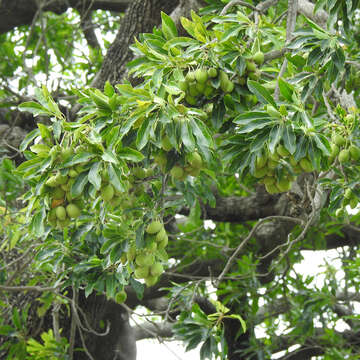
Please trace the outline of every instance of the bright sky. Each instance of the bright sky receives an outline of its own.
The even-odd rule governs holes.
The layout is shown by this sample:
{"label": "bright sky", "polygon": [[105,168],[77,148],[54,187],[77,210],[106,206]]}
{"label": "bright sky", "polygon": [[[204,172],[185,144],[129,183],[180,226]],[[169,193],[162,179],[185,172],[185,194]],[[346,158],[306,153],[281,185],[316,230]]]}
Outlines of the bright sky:
{"label": "bright sky", "polygon": [[[149,354],[156,355],[156,360],[199,360],[199,348],[185,353],[185,348],[181,342],[176,342],[176,341],[160,343],[156,340],[143,340],[137,342],[138,355],[137,360],[149,360]],[[321,273],[325,271],[324,265],[325,261],[332,265],[336,268],[340,268],[341,262],[335,249],[329,251],[303,251],[304,260],[301,263],[294,266],[295,271],[309,276],[317,274],[315,281],[315,284],[320,288],[324,280],[324,276]],[[271,358],[275,359],[285,354],[281,352]],[[261,329],[259,329],[259,333],[261,333]]]}

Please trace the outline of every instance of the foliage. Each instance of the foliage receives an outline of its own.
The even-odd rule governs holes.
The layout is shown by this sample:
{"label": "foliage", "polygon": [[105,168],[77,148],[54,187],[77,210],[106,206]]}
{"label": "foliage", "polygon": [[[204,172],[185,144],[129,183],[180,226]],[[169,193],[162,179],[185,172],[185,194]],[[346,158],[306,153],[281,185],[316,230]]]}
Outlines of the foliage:
{"label": "foliage", "polygon": [[[15,169],[11,160],[3,159],[0,167],[1,219],[8,228],[1,224],[2,248],[26,247],[35,238],[33,269],[37,274],[32,284],[48,283],[63,290],[72,286],[84,289],[86,297],[95,291],[119,303],[126,301],[125,286],[130,285],[140,299],[146,287],[156,286],[163,273],[174,264],[180,268],[199,260],[220,259],[222,270],[242,240],[247,249],[239,254],[224,278],[217,274],[215,312],[207,315],[194,300],[194,294],[209,295],[208,278],[190,281],[184,286],[175,283],[168,289],[172,299],[183,296],[182,301],[173,301],[182,309],[173,332],[192,349],[200,345],[200,359],[225,359],[229,351],[225,331],[226,320],[236,321],[238,328],[235,340],[247,333],[250,338],[248,348],[238,350],[267,359],[280,348],[275,339],[283,327],[295,344],[304,344],[315,335],[318,323],[325,329],[319,341],[324,359],[344,358],[354,355],[338,337],[333,325],[341,318],[334,309],[339,281],[338,271],[329,265],[325,272],[324,285],[317,288],[313,279],[289,270],[302,260],[301,249],[322,249],[327,236],[342,234],[344,223],[356,227],[360,219],[348,210],[357,208],[360,195],[359,183],[360,147],[358,98],[348,107],[340,101],[341,94],[358,94],[353,80],[359,77],[353,60],[358,56],[358,42],[350,35],[358,31],[355,15],[356,1],[348,8],[344,1],[317,2],[316,11],[323,7],[330,13],[327,30],[304,16],[299,16],[290,42],[286,36],[286,21],[281,19],[274,25],[275,6],[254,18],[251,6],[231,6],[227,13],[221,13],[225,2],[210,0],[200,14],[192,12],[191,19],[180,18],[188,36],[180,36],[173,20],[162,12],[162,26],[139,36],[131,47],[136,57],[128,63],[129,76],[142,80],[135,85],[129,81],[119,84],[106,83],[103,90],[73,84],[71,91],[67,80],[58,83],[73,96],[81,107],[75,120],[69,120],[49,85],[35,91],[35,100],[23,102],[18,108],[38,118],[49,117],[49,124],[40,120],[19,146],[26,160]],[[277,200],[296,185],[303,187],[302,213],[277,219],[292,223],[284,242],[260,249],[253,232],[261,223],[256,220],[217,221],[213,229],[205,228],[204,209],[217,207],[218,197],[243,196],[264,189]],[[52,331],[41,333],[42,342],[19,335],[21,327],[13,313],[14,327],[4,323],[0,328],[1,334],[17,339],[4,344],[19,356],[26,353],[30,358],[68,358],[68,340],[56,341]],[[99,65],[70,66],[73,54],[56,40],[60,32],[67,34],[74,28],[67,22],[46,33],[48,44],[55,49],[56,64],[61,64],[61,73],[93,72]],[[346,274],[341,276],[346,288],[358,292],[358,249],[343,249]],[[275,323],[270,315],[259,319],[259,308],[270,305],[282,298],[291,310],[281,313]],[[275,253],[266,271],[279,274],[267,283],[261,283],[260,261]],[[8,211],[13,211],[24,180],[27,187],[22,199],[26,204],[16,222]],[[169,225],[178,213],[187,214],[178,234],[171,233]],[[40,27],[35,27],[26,45],[29,51],[35,48]],[[46,49],[39,49],[39,67],[45,69]],[[3,70],[11,76],[21,64],[18,57],[12,67]],[[11,56],[16,49],[9,46],[1,50],[0,56]],[[259,339],[254,330],[261,322],[266,336]],[[285,49],[284,56],[267,57],[270,52]],[[2,272],[0,284],[5,284],[9,274]],[[24,75],[19,90],[31,80]],[[19,30],[22,45],[28,34]],[[49,25],[59,19],[47,14]],[[45,311],[56,298],[50,296]],[[80,41],[77,34],[71,41]]]}

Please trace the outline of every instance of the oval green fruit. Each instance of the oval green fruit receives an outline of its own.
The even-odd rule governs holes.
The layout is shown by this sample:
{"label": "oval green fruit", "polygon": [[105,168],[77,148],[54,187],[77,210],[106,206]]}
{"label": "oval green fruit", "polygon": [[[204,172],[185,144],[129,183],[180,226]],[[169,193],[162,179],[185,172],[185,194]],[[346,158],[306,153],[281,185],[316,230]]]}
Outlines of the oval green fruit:
{"label": "oval green fruit", "polygon": [[150,275],[156,277],[160,276],[163,273],[164,269],[162,264],[160,263],[156,263],[152,265],[151,264],[150,271]]}
{"label": "oval green fruit", "polygon": [[57,187],[52,193],[52,198],[57,199],[55,200],[63,199],[65,195],[65,191],[60,187]]}
{"label": "oval green fruit", "polygon": [[101,189],[101,198],[106,202],[110,201],[113,197],[115,192],[113,186],[110,184],[107,185]]}
{"label": "oval green fruit", "polygon": [[276,184],[265,184],[266,191],[270,194],[275,194],[279,192],[279,189],[274,185]]}
{"label": "oval green fruit", "polygon": [[249,60],[247,60],[246,63],[246,68],[248,72],[255,72],[257,68],[256,65],[253,61]]}
{"label": "oval green fruit", "polygon": [[267,176],[265,177],[264,177],[262,181],[264,185],[265,184],[266,186],[266,184],[270,185],[275,183],[275,179],[276,178]]}
{"label": "oval green fruit", "polygon": [[197,82],[201,83],[205,83],[207,81],[208,77],[208,72],[204,69],[200,68],[195,71],[195,78]]}
{"label": "oval green fruit", "polygon": [[149,234],[155,234],[159,232],[163,229],[163,224],[158,220],[154,220],[147,226],[145,231]]}
{"label": "oval green fruit", "polygon": [[182,91],[186,91],[188,88],[188,82],[183,80],[181,81],[180,81],[178,86]]}
{"label": "oval green fruit", "polygon": [[276,187],[282,192],[285,192],[290,190],[291,188],[292,182],[287,179],[282,179],[276,183]]}
{"label": "oval green fruit", "polygon": [[146,176],[146,170],[143,168],[139,167],[134,167],[132,170],[132,174],[133,172],[134,176],[140,179],[144,179]]}
{"label": "oval green fruit", "polygon": [[192,96],[189,94],[187,94],[185,98],[186,102],[190,105],[194,106],[197,105],[197,99],[193,96]]}
{"label": "oval green fruit", "polygon": [[338,134],[334,134],[332,139],[335,144],[339,146],[343,146],[346,142],[345,138],[342,135]]}
{"label": "oval green fruit", "polygon": [[149,276],[145,278],[145,284],[149,287],[150,287],[154,285],[155,285],[158,280],[158,278],[159,277]]}
{"label": "oval green fruit", "polygon": [[290,155],[290,152],[281,144],[278,145],[276,150],[279,155],[283,157],[286,157]]}
{"label": "oval green fruit", "polygon": [[77,176],[78,174],[78,172],[74,169],[70,169],[68,174],[69,176],[69,177],[73,178]]}
{"label": "oval green fruit", "polygon": [[205,88],[206,88],[206,84],[204,83],[198,82],[196,85],[196,89],[199,93],[200,94],[204,94]]}
{"label": "oval green fruit", "polygon": [[264,62],[264,53],[260,51],[258,51],[258,52],[254,54],[253,58],[252,58],[255,63],[259,65],[262,65]]}
{"label": "oval green fruit", "polygon": [[300,167],[306,172],[310,172],[314,171],[314,168],[312,164],[308,158],[304,158],[299,161],[299,163]]}
{"label": "oval green fruit", "polygon": [[358,146],[352,145],[351,145],[349,149],[351,157],[352,160],[356,161],[360,159],[360,148]]}
{"label": "oval green fruit", "polygon": [[185,77],[185,80],[189,83],[195,81],[195,72],[193,71],[189,71]]}
{"label": "oval green fruit", "polygon": [[193,168],[202,168],[203,163],[202,159],[200,155],[197,151],[195,151],[188,156],[188,160],[190,164]]}
{"label": "oval green fruit", "polygon": [[183,168],[177,165],[176,165],[171,169],[170,174],[174,179],[181,180],[184,174],[184,172]]}
{"label": "oval green fruit", "polygon": [[125,291],[123,290],[121,291],[119,291],[115,296],[115,302],[119,304],[121,304],[125,302],[127,298],[127,295]]}
{"label": "oval green fruit", "polygon": [[165,237],[167,237],[166,231],[163,226],[162,226],[160,230],[157,233],[155,238],[156,242],[160,242],[164,240]]}
{"label": "oval green fruit", "polygon": [[341,150],[338,156],[339,162],[341,163],[345,163],[349,161],[350,159],[350,151],[348,149],[345,149]]}
{"label": "oval green fruit", "polygon": [[208,76],[211,78],[215,78],[218,74],[218,72],[216,68],[209,68],[208,71]]}
{"label": "oval green fruit", "polygon": [[264,175],[265,177],[268,171],[268,168],[266,167],[262,167],[264,168],[256,169],[255,169],[254,173],[254,177],[259,179],[264,177]]}
{"label": "oval green fruit", "polygon": [[268,160],[266,156],[258,156],[256,159],[256,168],[258,169],[262,168],[266,165],[267,161]]}
{"label": "oval green fruit", "polygon": [[139,279],[143,279],[149,276],[149,268],[147,267],[138,267],[137,269],[136,267],[134,274],[135,278]]}
{"label": "oval green fruit", "polygon": [[162,151],[155,155],[154,154],[154,159],[155,163],[156,163],[161,167],[165,167],[167,163],[167,156],[165,152]]}
{"label": "oval green fruit", "polygon": [[159,250],[164,249],[168,244],[168,236],[164,237],[162,241],[158,243],[158,246],[157,246]]}
{"label": "oval green fruit", "polygon": [[161,145],[164,150],[168,152],[169,151],[173,148],[173,147],[168,136],[166,135],[162,137],[161,141]]}
{"label": "oval green fruit", "polygon": [[340,150],[339,146],[334,143],[332,143],[330,144],[331,150],[331,157],[335,158],[338,154],[339,154]]}
{"label": "oval green fruit", "polygon": [[81,212],[80,210],[75,204],[71,203],[67,205],[66,210],[67,213],[70,218],[78,218],[80,216]]}
{"label": "oval green fruit", "polygon": [[57,206],[55,210],[56,216],[58,220],[63,221],[65,220],[67,216],[66,213],[66,209],[62,206]]}
{"label": "oval green fruit", "polygon": [[137,254],[135,261],[137,265],[143,267],[147,266],[151,266],[154,263],[155,259],[153,255],[149,253],[142,253],[138,255]]}

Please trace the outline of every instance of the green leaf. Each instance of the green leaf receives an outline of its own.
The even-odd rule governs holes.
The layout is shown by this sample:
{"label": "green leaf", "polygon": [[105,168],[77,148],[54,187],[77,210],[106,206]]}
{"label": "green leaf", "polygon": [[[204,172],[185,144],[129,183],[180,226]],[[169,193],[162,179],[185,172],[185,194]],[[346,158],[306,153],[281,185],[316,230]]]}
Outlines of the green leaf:
{"label": "green leaf", "polygon": [[75,181],[71,187],[70,192],[71,196],[74,198],[75,198],[83,193],[85,186],[88,182],[88,173],[86,172],[82,172],[82,173],[78,175],[75,179]]}
{"label": "green leaf", "polygon": [[294,154],[296,150],[296,136],[293,130],[290,126],[286,126],[284,130],[283,139],[285,148],[292,154]]}
{"label": "green leaf", "polygon": [[193,152],[195,149],[195,140],[193,135],[191,129],[189,121],[186,120],[181,122],[181,139],[184,145],[189,152]]}
{"label": "green leaf", "polygon": [[38,129],[34,129],[26,135],[24,139],[22,141],[20,145],[19,150],[23,152],[28,146],[36,137],[40,135],[40,130]]}
{"label": "green leaf", "polygon": [[279,85],[279,89],[281,94],[285,99],[291,103],[292,101],[293,103],[292,96],[294,89],[293,87],[281,78],[279,78],[278,83]]}
{"label": "green leaf", "polygon": [[269,135],[269,151],[270,149],[271,153],[274,153],[276,147],[282,137],[283,131],[284,129],[282,125],[280,125],[272,128]]}
{"label": "green leaf", "polygon": [[108,170],[109,180],[116,190],[120,192],[125,192],[126,189],[124,184],[122,180],[122,175],[120,170],[112,164],[109,164],[108,166]]}
{"label": "green leaf", "polygon": [[101,163],[99,162],[95,162],[91,167],[88,176],[88,181],[94,186],[96,190],[99,190],[101,186],[101,181],[102,179],[100,173]]}
{"label": "green leaf", "polygon": [[141,300],[143,297],[144,289],[144,285],[138,281],[131,277],[129,283],[130,281],[130,284],[134,290],[137,296],[137,298]]}
{"label": "green leaf", "polygon": [[196,38],[195,33],[195,24],[186,18],[185,17],[181,17],[180,20],[181,24],[183,27],[188,33],[190,35],[195,38]]}
{"label": "green leaf", "polygon": [[118,163],[118,160],[116,156],[110,149],[106,149],[103,154],[101,158],[106,162],[108,162],[116,164]]}
{"label": "green leaf", "polygon": [[49,116],[54,115],[50,111],[38,103],[31,101],[29,102],[25,102],[19,105],[18,108],[22,111],[27,111],[31,113],[35,116],[42,115],[47,115]]}
{"label": "green leaf", "polygon": [[176,37],[178,35],[176,26],[171,17],[166,14],[163,12],[161,12],[162,24],[162,31],[166,39],[169,40]]}
{"label": "green leaf", "polygon": [[314,134],[313,136],[313,140],[314,140],[317,146],[317,148],[321,150],[325,156],[330,156],[331,154],[331,148],[330,144],[328,140],[324,135],[320,134]]}
{"label": "green leaf", "polygon": [[30,224],[30,230],[32,234],[36,237],[41,237],[44,233],[45,228],[44,223],[45,217],[46,219],[46,213],[45,208],[46,207],[42,206],[41,210],[32,217]]}
{"label": "green leaf", "polygon": [[265,104],[268,103],[272,105],[277,109],[278,109],[278,107],[275,101],[271,95],[266,88],[261,85],[257,82],[248,79],[247,83],[249,90],[257,97],[259,101]]}
{"label": "green leaf", "polygon": [[64,163],[62,164],[62,168],[70,167],[76,164],[85,163],[85,162],[89,162],[89,160],[95,157],[95,154],[85,152],[76,155],[68,160]]}
{"label": "green leaf", "polygon": [[144,155],[140,152],[136,150],[129,147],[123,147],[125,148],[121,148],[117,153],[118,156],[123,159],[129,160],[135,162],[139,162],[143,160],[144,159]]}
{"label": "green leaf", "polygon": [[150,116],[145,118],[137,134],[136,145],[139,150],[140,150],[147,144],[150,137],[150,133],[152,124],[153,124],[155,119],[153,116]]}

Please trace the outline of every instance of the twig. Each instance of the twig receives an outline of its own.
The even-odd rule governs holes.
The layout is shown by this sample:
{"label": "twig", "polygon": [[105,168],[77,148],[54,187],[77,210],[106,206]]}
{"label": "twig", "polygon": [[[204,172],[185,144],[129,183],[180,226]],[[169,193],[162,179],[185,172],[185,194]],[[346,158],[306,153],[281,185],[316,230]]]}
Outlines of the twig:
{"label": "twig", "polygon": [[257,224],[255,225],[248,235],[239,245],[227,262],[223,270],[214,283],[215,287],[218,287],[219,284],[223,279],[225,275],[229,270],[232,264],[237,256],[251,238],[261,224],[267,221],[276,219],[285,220],[289,221],[290,220],[295,222],[302,223],[302,220],[295,218],[284,216],[270,216],[263,219],[259,220]]}
{"label": "twig", "polygon": [[225,15],[230,8],[236,5],[241,5],[249,8],[257,12],[263,12],[256,7],[246,2],[239,0],[232,0],[224,7],[220,14],[220,16],[221,16]]}

